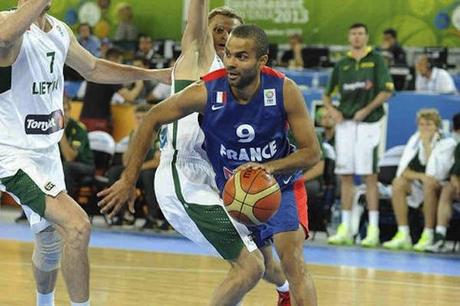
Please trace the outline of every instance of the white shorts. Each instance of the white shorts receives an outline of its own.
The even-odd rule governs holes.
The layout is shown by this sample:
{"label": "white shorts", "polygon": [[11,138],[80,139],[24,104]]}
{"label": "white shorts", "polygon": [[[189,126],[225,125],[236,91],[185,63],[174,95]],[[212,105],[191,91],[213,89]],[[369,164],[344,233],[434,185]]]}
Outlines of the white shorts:
{"label": "white shorts", "polygon": [[219,195],[214,179],[214,173],[208,162],[199,158],[182,157],[175,158],[168,152],[162,152],[160,164],[155,174],[155,192],[160,207],[165,217],[175,230],[195,243],[208,249],[211,253],[220,255],[223,259],[237,259],[244,246],[251,252],[257,248],[247,227],[233,220],[228,214]]}
{"label": "white shorts", "polygon": [[60,192],[66,190],[63,171],[58,145],[56,145],[46,149],[34,150],[26,150],[4,146],[0,146],[0,191],[9,193],[14,199],[23,209],[28,219],[33,232],[37,233],[45,229],[51,225],[48,221],[43,218],[46,206],[45,199],[46,194],[55,198]]}
{"label": "white shorts", "polygon": [[336,125],[335,146],[337,155],[335,173],[341,175],[349,175],[353,174],[360,175],[368,175],[377,173],[378,153],[378,149],[381,131],[381,126],[380,122],[369,123],[363,122],[357,122],[348,120]]}

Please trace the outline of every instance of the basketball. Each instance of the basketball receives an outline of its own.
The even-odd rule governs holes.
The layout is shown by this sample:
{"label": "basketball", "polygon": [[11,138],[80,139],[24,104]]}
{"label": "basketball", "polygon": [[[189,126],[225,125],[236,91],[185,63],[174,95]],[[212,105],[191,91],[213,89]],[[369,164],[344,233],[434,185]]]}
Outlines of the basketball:
{"label": "basketball", "polygon": [[224,205],[231,216],[239,222],[248,225],[258,225],[267,222],[276,212],[280,206],[281,198],[281,192],[278,184],[272,175],[269,174],[262,169],[255,169],[249,168],[235,173],[227,182],[224,187],[223,198]]}

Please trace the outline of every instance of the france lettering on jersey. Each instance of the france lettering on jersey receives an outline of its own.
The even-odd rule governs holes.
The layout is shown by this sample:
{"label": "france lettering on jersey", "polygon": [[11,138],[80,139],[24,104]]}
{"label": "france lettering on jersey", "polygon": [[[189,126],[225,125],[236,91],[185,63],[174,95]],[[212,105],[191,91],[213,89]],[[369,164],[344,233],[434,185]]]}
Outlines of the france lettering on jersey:
{"label": "france lettering on jersey", "polygon": [[64,24],[51,16],[47,16],[47,20],[51,23],[52,29],[45,33],[33,23],[23,35],[21,48],[18,56],[12,66],[0,68],[0,76],[2,81],[0,87],[0,131],[0,145],[12,146],[27,149],[36,149],[47,148],[59,142],[62,136],[64,124],[63,107],[63,89],[64,85],[63,68],[70,43],[70,36]]}
{"label": "france lettering on jersey", "polygon": [[[205,136],[205,145],[207,154],[216,174],[216,181],[218,188],[222,191],[226,181],[237,167],[248,162],[254,162],[263,163],[285,157],[296,149],[289,143],[287,135],[288,130],[287,117],[284,107],[283,93],[284,75],[268,67],[264,67],[261,71],[261,84],[258,91],[248,104],[242,105],[232,96],[225,69],[218,70],[203,77],[207,89],[208,99],[203,118],[202,126]],[[300,170],[290,174],[275,176],[282,189],[293,183],[300,175]]]}

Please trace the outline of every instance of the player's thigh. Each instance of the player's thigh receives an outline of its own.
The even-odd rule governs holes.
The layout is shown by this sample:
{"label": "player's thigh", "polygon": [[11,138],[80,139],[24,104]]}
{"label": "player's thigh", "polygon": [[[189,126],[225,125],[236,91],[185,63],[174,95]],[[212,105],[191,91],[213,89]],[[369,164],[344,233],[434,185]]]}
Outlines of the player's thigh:
{"label": "player's thigh", "polygon": [[298,230],[294,231],[284,232],[279,233],[274,235],[274,244],[277,252],[280,258],[284,270],[286,265],[292,267],[301,264],[303,265],[303,245],[305,238],[305,233],[303,227],[299,226]]}
{"label": "player's thigh", "polygon": [[66,231],[75,229],[87,232],[89,229],[89,220],[87,215],[83,209],[65,192],[61,192],[55,197],[50,196],[46,196],[46,202],[45,219],[58,226]]}
{"label": "player's thigh", "polygon": [[356,134],[356,128],[357,126],[355,122],[347,120],[341,123],[336,126],[335,144],[336,154],[336,159],[335,174],[352,174],[355,172],[354,163],[355,158],[354,155],[354,150]]}

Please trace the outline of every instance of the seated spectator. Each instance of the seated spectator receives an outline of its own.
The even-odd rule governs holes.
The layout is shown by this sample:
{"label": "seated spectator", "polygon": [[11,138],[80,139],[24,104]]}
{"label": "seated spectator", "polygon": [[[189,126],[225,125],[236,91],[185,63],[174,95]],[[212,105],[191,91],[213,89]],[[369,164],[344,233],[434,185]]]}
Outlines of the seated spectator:
{"label": "seated spectator", "polygon": [[89,143],[88,134],[85,126],[80,122],[75,120],[70,117],[71,111],[71,103],[65,96],[63,105],[64,107],[64,124],[65,128],[63,136],[59,143],[60,152],[63,165],[65,182],[68,194],[77,201],[76,197],[78,194],[78,190],[81,179],[87,176],[93,176],[95,171],[94,157],[90,148]]}
{"label": "seated spectator", "polygon": [[285,67],[292,68],[304,68],[304,62],[302,53],[303,45],[302,46],[303,40],[300,34],[294,34],[289,37],[289,41],[290,49],[284,52],[281,59],[280,65]]}
{"label": "seated spectator", "polygon": [[414,250],[423,251],[433,243],[436,214],[437,196],[441,188],[441,182],[447,179],[452,163],[450,158],[456,143],[450,138],[443,139],[439,131],[441,124],[441,119],[436,109],[421,109],[417,115],[418,131],[411,137],[406,145],[398,166],[397,175],[392,184],[392,204],[398,226],[398,230],[395,236],[389,241],[385,242],[383,246],[390,249],[412,249],[412,244],[409,231],[408,218],[408,205],[415,208],[419,207],[423,201],[424,229],[419,241],[414,246]]}
{"label": "seated spectator", "polygon": [[397,30],[390,28],[383,31],[383,40],[381,46],[381,52],[384,57],[388,59],[388,63],[391,67],[391,65],[407,66],[406,55],[405,51],[400,45],[397,39]]}
{"label": "seated spectator", "polygon": [[[143,89],[144,84],[143,81],[137,81],[131,89],[126,88],[121,85],[101,84],[87,82],[84,97],[82,110],[80,115],[80,119],[86,126],[89,131],[99,130],[111,133],[112,129],[111,112],[111,102],[114,94],[118,94],[124,102],[125,101],[132,102],[137,98]],[[116,63],[121,63],[123,58],[121,51],[113,47],[112,49],[108,50],[106,59]]]}
{"label": "seated spectator", "polygon": [[153,60],[155,57],[155,53],[153,45],[153,41],[151,37],[147,35],[141,34],[138,39],[137,50],[135,54],[136,59],[137,58],[142,58],[148,61],[149,65],[149,68],[154,68],[153,65],[154,64]]}
{"label": "seated spectator", "polygon": [[[168,229],[168,224],[165,220],[161,212],[157,202],[153,186],[156,169],[158,167],[160,158],[159,143],[159,139],[152,140],[152,145],[145,158],[137,183],[137,187],[142,189],[147,209],[146,217],[146,221],[142,228],[147,229],[151,229],[158,225],[159,225],[161,229]],[[129,149],[123,155],[123,164],[121,165],[115,166],[108,170],[107,175],[111,184],[118,180],[128,161]],[[147,113],[151,106],[149,105],[138,105],[135,111],[136,127],[129,135],[130,142],[137,128],[140,124],[145,114]],[[131,218],[125,208],[118,216],[118,220],[113,224],[120,225],[127,221]]]}
{"label": "seated spectator", "polygon": [[318,110],[316,115],[316,119],[319,125],[323,130],[321,134],[322,141],[327,143],[333,147],[335,146],[335,122],[330,112],[324,107],[323,107]]}
{"label": "seated spectator", "polygon": [[134,23],[134,17],[131,5],[127,3],[121,3],[118,7],[117,14],[119,23],[114,36],[114,41],[136,41],[138,36],[138,32],[137,27]]}
{"label": "seated spectator", "polygon": [[107,58],[107,51],[113,48],[113,44],[111,42],[108,38],[104,38],[102,39],[101,40],[100,53],[100,57],[103,58]]}
{"label": "seated spectator", "polygon": [[427,92],[442,94],[451,94],[456,92],[456,89],[454,81],[451,75],[444,69],[435,67],[432,61],[425,54],[419,57],[416,63],[416,69],[417,73],[415,87],[416,91]]}
{"label": "seated spectator", "polygon": [[454,200],[460,201],[460,113],[457,113],[453,118],[453,137],[457,144],[454,153],[454,164],[450,172],[450,180],[442,189],[440,197],[439,204],[437,211],[437,221],[433,245],[427,247],[425,251],[432,252],[440,252],[444,251],[447,229],[450,220],[452,215],[452,207]]}
{"label": "seated spectator", "polygon": [[78,28],[78,42],[88,51],[93,55],[97,57],[100,57],[101,53],[101,43],[99,39],[100,38],[98,38],[92,34],[92,29],[89,24],[85,23],[81,23]]}

